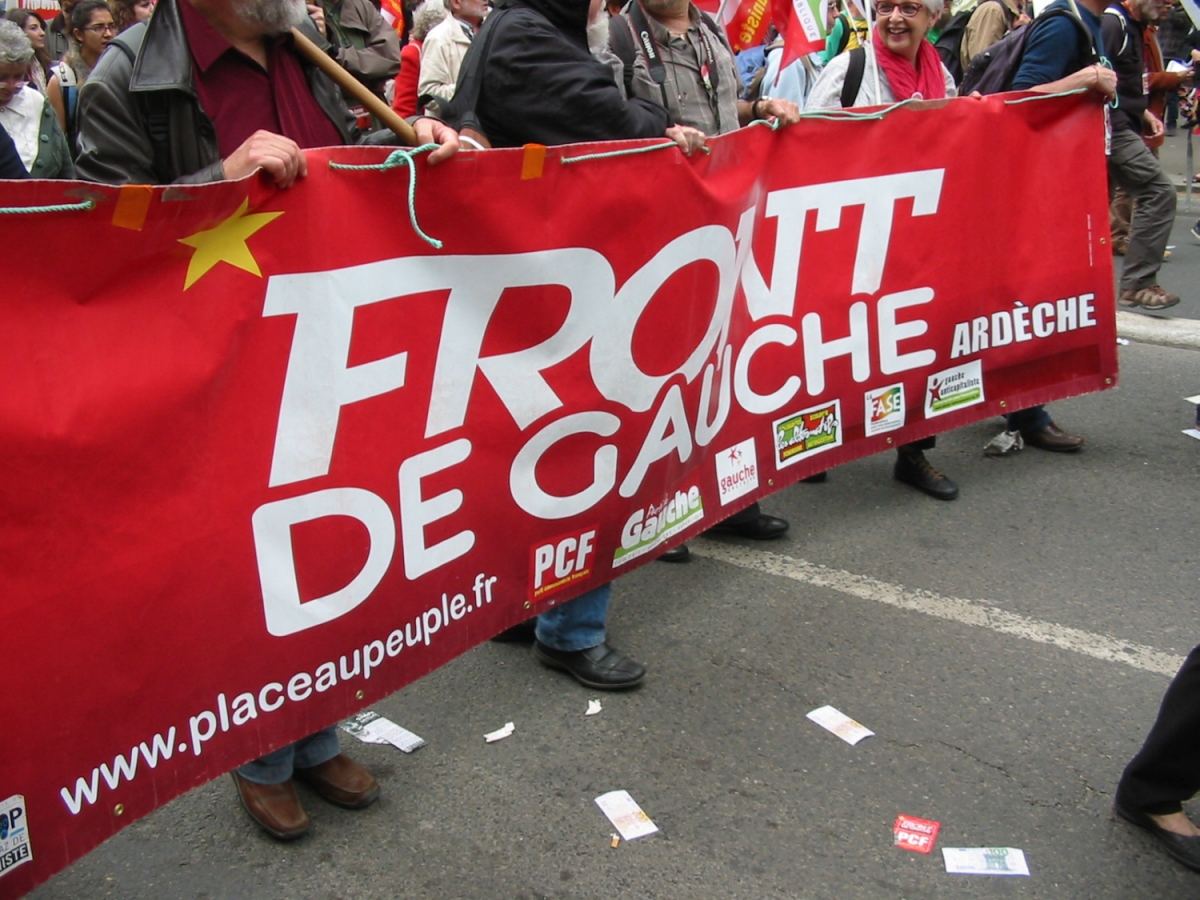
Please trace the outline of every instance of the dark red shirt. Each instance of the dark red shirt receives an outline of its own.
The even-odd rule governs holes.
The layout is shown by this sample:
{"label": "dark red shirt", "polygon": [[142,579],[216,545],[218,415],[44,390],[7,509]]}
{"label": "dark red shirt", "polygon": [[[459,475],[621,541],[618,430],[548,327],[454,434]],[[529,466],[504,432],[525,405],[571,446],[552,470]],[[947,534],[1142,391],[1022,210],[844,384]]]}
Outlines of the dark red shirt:
{"label": "dark red shirt", "polygon": [[200,106],[213,122],[221,158],[227,158],[256,131],[261,129],[289,137],[302,148],[338,145],[343,142],[341,134],[314,98],[289,35],[267,39],[268,68],[264,70],[259,64],[235,48],[186,0],[180,0],[179,5],[193,63],[193,79]]}

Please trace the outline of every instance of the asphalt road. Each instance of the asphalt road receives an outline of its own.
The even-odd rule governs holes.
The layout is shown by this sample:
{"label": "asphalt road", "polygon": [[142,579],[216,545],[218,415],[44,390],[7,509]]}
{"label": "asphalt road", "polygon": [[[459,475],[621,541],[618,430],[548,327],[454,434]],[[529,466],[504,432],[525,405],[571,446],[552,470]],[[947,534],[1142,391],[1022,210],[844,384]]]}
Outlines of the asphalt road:
{"label": "asphalt road", "polygon": [[[1008,459],[985,459],[980,449],[1001,425],[994,419],[945,435],[931,458],[963,487],[957,502],[938,503],[892,480],[887,455],[836,468],[825,485],[795,485],[763,504],[793,522],[790,535],[769,545],[697,540],[688,565],[653,564],[618,580],[609,638],[650,665],[648,680],[636,691],[601,696],[539,666],[522,646],[485,644],[375,707],[430,742],[412,755],[343,738],[345,747],[377,773],[386,793],[372,809],[352,814],[305,795],[314,831],[296,844],[280,845],[259,833],[239,809],[227,778],[194,791],[137,823],[30,895],[37,900],[100,898],[321,898],[812,898],[1195,898],[1200,878],[1168,860],[1147,835],[1111,817],[1112,788],[1155,716],[1170,665],[1196,643],[1198,442],[1180,434],[1195,414],[1180,398],[1200,392],[1200,351],[1133,344],[1121,349],[1121,388],[1053,405],[1058,422],[1089,437],[1083,453],[1064,457],[1030,449]],[[890,826],[900,813],[940,821],[939,847],[1004,846],[1024,849],[1032,872],[1029,878],[947,875],[939,851],[927,856],[894,848]],[[628,790],[662,831],[611,849],[610,826],[592,800],[616,788]],[[807,711],[831,703],[877,733],[853,748],[804,718]],[[517,730],[508,740],[485,745],[482,735],[512,720]],[[605,706],[594,718],[582,714],[593,696]]]}

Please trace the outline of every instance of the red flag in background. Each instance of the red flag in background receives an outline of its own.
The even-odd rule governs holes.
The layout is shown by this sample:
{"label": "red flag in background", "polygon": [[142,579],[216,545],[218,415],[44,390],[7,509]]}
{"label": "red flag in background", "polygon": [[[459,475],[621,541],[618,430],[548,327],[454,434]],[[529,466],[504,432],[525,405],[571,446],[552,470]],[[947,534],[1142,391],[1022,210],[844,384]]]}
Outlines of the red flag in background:
{"label": "red flag in background", "polygon": [[725,27],[729,41],[735,53],[762,44],[771,21],[771,0],[731,0],[726,3],[721,11],[721,21]]}
{"label": "red flag in background", "polygon": [[772,16],[776,26],[784,40],[784,48],[781,69],[805,55],[824,49],[826,32],[825,23],[830,0],[772,0]]}
{"label": "red flag in background", "polygon": [[405,22],[403,14],[402,0],[381,0],[381,7],[380,12],[385,21],[394,28],[398,36],[403,37],[405,30]]}

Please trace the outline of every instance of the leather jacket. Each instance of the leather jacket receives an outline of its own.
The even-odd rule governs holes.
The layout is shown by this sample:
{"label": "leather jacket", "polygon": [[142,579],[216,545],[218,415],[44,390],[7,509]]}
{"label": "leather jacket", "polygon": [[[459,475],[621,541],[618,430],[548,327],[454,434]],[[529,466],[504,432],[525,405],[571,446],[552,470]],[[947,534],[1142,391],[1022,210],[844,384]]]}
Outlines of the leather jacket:
{"label": "leather jacket", "polygon": [[[77,177],[85,180],[113,184],[207,183],[224,179],[214,126],[199,104],[192,79],[192,61],[177,3],[188,0],[160,0],[149,22],[135,25],[114,39],[79,92]],[[334,82],[301,55],[300,61],[315,99],[348,145],[363,139]],[[329,47],[307,17],[300,28],[320,46]]]}

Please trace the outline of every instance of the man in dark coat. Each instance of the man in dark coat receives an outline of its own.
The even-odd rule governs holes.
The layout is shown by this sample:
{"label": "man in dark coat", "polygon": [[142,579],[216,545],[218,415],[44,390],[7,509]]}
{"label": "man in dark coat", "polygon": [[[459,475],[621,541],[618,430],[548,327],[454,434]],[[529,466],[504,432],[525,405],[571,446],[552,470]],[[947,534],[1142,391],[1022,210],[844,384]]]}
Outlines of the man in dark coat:
{"label": "man in dark coat", "polygon": [[[702,132],[673,124],[667,110],[653,102],[624,96],[611,66],[592,57],[588,40],[589,19],[601,13],[599,0],[570,0],[501,0],[464,58],[451,116],[473,112],[487,138],[495,147],[516,147],[531,143],[550,145],[605,140],[670,137],[688,154],[703,144]],[[641,683],[645,667],[606,644],[606,624],[611,588],[607,583],[536,617],[534,654],[544,665],[566,671],[583,685],[596,689],[625,689]],[[529,639],[529,622],[500,636],[506,640]]]}
{"label": "man in dark coat", "polygon": [[499,0],[495,9],[503,14],[489,27],[491,41],[476,39],[467,58],[490,43],[482,71],[482,87],[476,111],[484,131],[494,146],[509,147],[532,143],[551,145],[591,141],[662,137],[672,128],[672,138],[679,133],[667,112],[659,104],[636,98],[626,100],[615,81],[612,67],[595,59],[588,49],[589,0]]}

